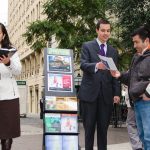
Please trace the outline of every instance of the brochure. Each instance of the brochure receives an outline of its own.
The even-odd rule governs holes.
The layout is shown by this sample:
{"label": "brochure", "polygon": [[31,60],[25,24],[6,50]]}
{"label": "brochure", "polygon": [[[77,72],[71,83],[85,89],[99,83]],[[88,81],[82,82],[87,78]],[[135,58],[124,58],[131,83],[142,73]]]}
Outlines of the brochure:
{"label": "brochure", "polygon": [[99,55],[98,55],[102,63],[105,65],[106,69],[111,70],[116,70],[117,71],[118,70],[112,58],[111,57],[107,57]]}

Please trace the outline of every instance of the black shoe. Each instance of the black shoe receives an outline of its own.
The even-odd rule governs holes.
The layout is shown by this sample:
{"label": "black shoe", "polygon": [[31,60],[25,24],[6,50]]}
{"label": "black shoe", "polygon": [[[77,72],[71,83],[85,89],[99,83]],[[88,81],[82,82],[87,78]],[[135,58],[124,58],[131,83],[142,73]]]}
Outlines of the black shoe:
{"label": "black shoe", "polygon": [[11,150],[12,140],[13,139],[1,139],[2,150]]}

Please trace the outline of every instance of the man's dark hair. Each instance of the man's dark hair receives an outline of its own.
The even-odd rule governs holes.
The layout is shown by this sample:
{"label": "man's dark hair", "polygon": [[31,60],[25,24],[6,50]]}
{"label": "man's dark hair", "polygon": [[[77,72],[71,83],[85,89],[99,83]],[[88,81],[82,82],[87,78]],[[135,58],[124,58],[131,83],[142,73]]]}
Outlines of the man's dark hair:
{"label": "man's dark hair", "polygon": [[96,25],[96,29],[99,30],[101,24],[110,24],[110,22],[104,19],[99,19]]}
{"label": "man's dark hair", "polygon": [[136,29],[131,35],[131,37],[133,37],[137,35],[139,35],[139,37],[143,40],[141,41],[145,41],[146,38],[149,38],[150,40],[150,26],[148,24],[144,24],[144,25]]}

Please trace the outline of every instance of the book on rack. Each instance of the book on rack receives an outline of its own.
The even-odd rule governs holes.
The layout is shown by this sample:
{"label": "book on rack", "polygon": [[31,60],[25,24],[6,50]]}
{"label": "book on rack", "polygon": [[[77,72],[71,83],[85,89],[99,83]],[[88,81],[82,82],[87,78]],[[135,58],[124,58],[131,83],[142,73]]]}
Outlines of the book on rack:
{"label": "book on rack", "polygon": [[9,49],[5,48],[0,48],[0,57],[3,57],[3,55],[6,57],[11,57],[17,50],[14,48]]}
{"label": "book on rack", "polygon": [[77,115],[78,114],[61,114],[62,118],[61,116],[61,132],[68,133],[77,133],[78,131]]}
{"label": "book on rack", "polygon": [[45,113],[45,131],[49,133],[51,132],[55,132],[53,133],[57,132],[61,132],[61,115],[59,114],[50,113],[49,115],[49,113]]}

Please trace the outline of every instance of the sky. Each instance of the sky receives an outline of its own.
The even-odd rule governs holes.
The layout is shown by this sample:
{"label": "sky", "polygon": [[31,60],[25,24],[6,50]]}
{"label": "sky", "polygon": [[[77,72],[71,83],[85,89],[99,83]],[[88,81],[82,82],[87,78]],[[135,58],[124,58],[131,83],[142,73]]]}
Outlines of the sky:
{"label": "sky", "polygon": [[0,0],[0,22],[1,22],[6,25],[8,24],[8,0]]}

